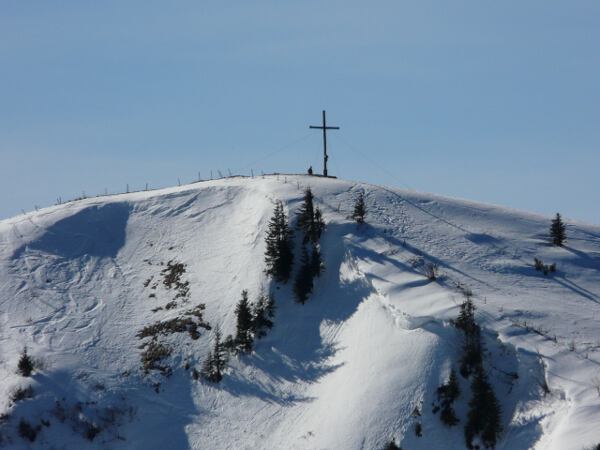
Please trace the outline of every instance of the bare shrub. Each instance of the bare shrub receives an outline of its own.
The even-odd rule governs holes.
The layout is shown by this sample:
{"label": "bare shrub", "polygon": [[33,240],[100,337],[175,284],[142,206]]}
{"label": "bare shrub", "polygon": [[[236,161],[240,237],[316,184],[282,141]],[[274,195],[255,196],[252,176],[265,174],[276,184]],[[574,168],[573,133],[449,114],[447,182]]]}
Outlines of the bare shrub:
{"label": "bare shrub", "polygon": [[11,402],[14,404],[20,401],[33,397],[34,393],[33,388],[30,386],[26,387],[19,387],[12,390],[9,397]]}
{"label": "bare shrub", "polygon": [[19,423],[18,428],[18,432],[21,437],[30,441],[30,442],[34,442],[41,427],[34,427],[26,420],[22,418]]}
{"label": "bare shrub", "polygon": [[438,277],[438,268],[437,264],[433,263],[426,263],[424,269],[426,278],[431,281],[435,281]]}

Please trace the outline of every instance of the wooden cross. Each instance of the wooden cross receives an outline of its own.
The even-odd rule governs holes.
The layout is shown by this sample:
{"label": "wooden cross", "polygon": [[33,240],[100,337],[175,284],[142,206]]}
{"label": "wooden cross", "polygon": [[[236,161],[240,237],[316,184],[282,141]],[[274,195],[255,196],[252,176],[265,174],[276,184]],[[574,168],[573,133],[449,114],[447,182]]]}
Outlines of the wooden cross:
{"label": "wooden cross", "polygon": [[326,134],[327,130],[338,130],[341,128],[336,126],[326,126],[326,112],[324,109],[322,112],[322,126],[309,126],[309,128],[314,129],[322,129],[323,133],[324,163],[323,176],[328,177],[327,164],[328,159],[327,150],[327,141]]}

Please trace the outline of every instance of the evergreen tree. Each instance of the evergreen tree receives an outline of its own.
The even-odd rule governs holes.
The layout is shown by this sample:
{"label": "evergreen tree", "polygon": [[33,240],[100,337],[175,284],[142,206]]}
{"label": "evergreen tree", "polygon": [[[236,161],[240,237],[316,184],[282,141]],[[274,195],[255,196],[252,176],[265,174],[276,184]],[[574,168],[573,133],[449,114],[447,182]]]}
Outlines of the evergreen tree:
{"label": "evergreen tree", "polygon": [[303,243],[313,242],[314,243],[318,243],[325,226],[320,209],[314,207],[314,197],[310,188],[307,188],[304,194],[304,200],[298,212],[297,225],[299,229],[303,231]]}
{"label": "evergreen tree", "polygon": [[217,377],[214,368],[214,357],[212,351],[209,351],[208,355],[204,361],[201,372],[202,377],[208,381],[213,382],[220,382],[222,378],[221,377]]}
{"label": "evergreen tree", "polygon": [[448,382],[438,388],[438,397],[441,402],[441,409],[440,418],[445,425],[452,426],[456,425],[459,421],[453,408],[453,404],[460,394],[460,389],[455,371],[452,368]]}
{"label": "evergreen tree", "polygon": [[231,354],[235,353],[236,349],[236,344],[234,339],[232,335],[230,333],[225,339],[223,343],[223,347],[226,352]]}
{"label": "evergreen tree", "polygon": [[307,251],[306,246],[302,246],[301,265],[296,277],[294,285],[294,292],[297,302],[303,304],[305,303],[313,288],[313,269]]}
{"label": "evergreen tree", "polygon": [[236,335],[235,340],[238,351],[242,353],[249,353],[252,351],[253,341],[253,320],[251,308],[248,299],[248,294],[247,290],[242,290],[242,297],[238,303],[236,309],[237,324],[236,327]]}
{"label": "evergreen tree", "polygon": [[224,345],[221,340],[221,333],[218,324],[215,328],[215,338],[212,351],[208,355],[203,365],[202,372],[202,376],[207,380],[211,382],[217,383],[222,380],[224,371],[227,361],[227,352]]}
{"label": "evergreen tree", "polygon": [[464,335],[463,354],[461,361],[460,372],[463,377],[468,377],[477,367],[481,365],[482,359],[482,353],[480,333],[481,331],[479,326],[475,320],[475,307],[473,303],[471,295],[466,295],[466,299],[461,306],[459,315],[454,323],[456,327],[462,330]]}
{"label": "evergreen tree", "polygon": [[460,394],[460,389],[457,378],[456,373],[453,368],[450,373],[449,379],[446,385],[446,397],[452,401],[456,400]]}
{"label": "evergreen tree", "polygon": [[28,355],[26,346],[21,355],[18,364],[18,373],[24,377],[29,377],[32,373],[34,368],[34,364],[32,358]]}
{"label": "evergreen tree", "polygon": [[273,295],[268,296],[262,291],[253,309],[253,330],[257,338],[261,338],[265,336],[267,331],[273,327],[273,320],[275,307]]}
{"label": "evergreen tree", "polygon": [[457,328],[461,329],[464,333],[469,334],[473,333],[477,325],[475,321],[475,307],[472,298],[472,296],[468,295],[463,302],[460,307],[460,311],[458,316],[454,323]]}
{"label": "evergreen tree", "polygon": [[563,246],[566,239],[566,227],[559,213],[557,213],[555,217],[552,221],[550,229],[550,235],[552,243],[557,246]]}
{"label": "evergreen tree", "polygon": [[298,212],[297,219],[297,224],[298,228],[304,232],[304,236],[303,241],[305,243],[309,241],[312,236],[312,232],[314,228],[314,212],[313,195],[310,187],[305,190],[304,195],[303,202]]}
{"label": "evergreen tree", "polygon": [[464,337],[463,354],[461,361],[460,371],[462,376],[466,378],[481,367],[482,361],[482,351],[480,333],[480,329],[478,325],[470,335],[465,333]]}
{"label": "evergreen tree", "polygon": [[474,448],[472,441],[478,434],[486,448],[494,448],[498,437],[502,430],[501,423],[501,411],[499,403],[481,365],[476,372],[471,385],[472,397],[469,403],[469,408],[466,425],[464,430],[465,434],[466,444],[469,449]]}
{"label": "evergreen tree", "polygon": [[276,281],[281,282],[287,282],[291,274],[291,270],[293,262],[292,239],[292,233],[288,225],[282,202],[277,200],[273,215],[269,221],[266,239],[265,263],[267,267],[266,273],[273,276]]}
{"label": "evergreen tree", "polygon": [[361,191],[355,201],[352,217],[356,222],[360,224],[364,223],[364,221],[366,214],[366,208],[364,200],[364,193]]}

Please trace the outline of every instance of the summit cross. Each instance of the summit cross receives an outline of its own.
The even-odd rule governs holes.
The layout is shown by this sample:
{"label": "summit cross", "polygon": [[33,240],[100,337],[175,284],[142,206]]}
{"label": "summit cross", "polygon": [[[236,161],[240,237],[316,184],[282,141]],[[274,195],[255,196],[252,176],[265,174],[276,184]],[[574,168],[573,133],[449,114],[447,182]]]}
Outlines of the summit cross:
{"label": "summit cross", "polygon": [[322,112],[322,126],[309,126],[310,129],[321,129],[323,132],[323,143],[324,159],[323,176],[328,177],[327,163],[329,157],[327,153],[327,130],[339,130],[341,127],[333,126],[327,126],[326,121],[326,112],[324,109]]}

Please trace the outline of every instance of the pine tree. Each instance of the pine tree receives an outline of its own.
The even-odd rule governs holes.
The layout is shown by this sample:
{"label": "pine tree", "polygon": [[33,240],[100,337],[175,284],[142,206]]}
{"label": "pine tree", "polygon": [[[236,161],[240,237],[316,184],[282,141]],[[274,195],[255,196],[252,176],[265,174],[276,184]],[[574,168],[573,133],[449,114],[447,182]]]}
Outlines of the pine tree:
{"label": "pine tree", "polygon": [[214,368],[214,357],[212,351],[209,351],[208,355],[204,361],[201,372],[202,377],[208,381],[213,382],[217,382],[221,381],[221,377],[217,379]]}
{"label": "pine tree", "polygon": [[454,322],[455,326],[460,329],[467,334],[471,334],[477,326],[475,319],[475,306],[470,295],[465,297],[465,301],[461,304],[458,318]]}
{"label": "pine tree", "polygon": [[227,336],[223,342],[223,348],[226,353],[231,354],[235,353],[236,351],[236,344],[234,339],[232,335],[231,334],[227,335]]}
{"label": "pine tree", "polygon": [[224,371],[227,361],[227,352],[224,345],[221,340],[221,334],[218,324],[214,330],[215,338],[212,351],[208,355],[203,365],[202,372],[202,376],[208,381],[216,383],[220,382],[222,380]]}
{"label": "pine tree", "polygon": [[307,188],[304,194],[304,200],[298,212],[297,223],[298,228],[303,231],[303,243],[313,242],[314,243],[318,243],[325,226],[320,209],[314,206],[314,197],[310,188]]}
{"label": "pine tree", "polygon": [[310,188],[310,187],[305,190],[304,195],[303,202],[298,212],[297,219],[297,224],[298,228],[304,232],[303,242],[305,243],[312,239],[314,227],[315,227],[314,222],[314,208],[313,199],[314,197]]}
{"label": "pine tree", "polygon": [[469,403],[469,408],[466,425],[464,430],[465,434],[466,444],[469,449],[473,448],[472,442],[475,436],[479,435],[486,448],[494,448],[498,437],[502,430],[501,423],[501,411],[499,403],[481,365],[476,372],[471,385],[472,397]]}
{"label": "pine tree", "polygon": [[454,323],[456,327],[462,330],[464,335],[463,354],[461,361],[460,372],[463,377],[468,377],[477,367],[481,365],[482,359],[482,355],[481,340],[480,336],[481,332],[479,325],[475,322],[475,307],[473,303],[471,295],[466,295],[466,299],[461,306],[459,315]]}
{"label": "pine tree", "polygon": [[552,243],[557,246],[563,246],[566,239],[566,227],[559,213],[557,213],[555,217],[552,221],[550,229],[550,235]]}
{"label": "pine tree", "polygon": [[26,346],[21,355],[18,364],[18,373],[24,377],[29,377],[32,373],[34,368],[34,364],[32,358],[28,355]]}
{"label": "pine tree", "polygon": [[453,368],[450,373],[449,379],[447,384],[446,393],[447,398],[453,401],[459,397],[460,393],[460,389],[457,378],[456,373]]}
{"label": "pine tree", "polygon": [[270,220],[268,226],[266,241],[265,262],[267,267],[266,273],[273,276],[276,281],[281,282],[287,282],[291,274],[291,270],[293,262],[292,239],[292,233],[288,225],[282,202],[277,200],[273,215]]}
{"label": "pine tree", "polygon": [[267,331],[273,327],[273,323],[272,319],[274,315],[274,311],[275,307],[274,303],[274,299],[272,295],[267,296],[264,292],[261,292],[258,299],[253,308],[253,332],[257,338],[261,338],[265,336]]}
{"label": "pine tree", "polygon": [[452,426],[456,425],[459,421],[453,408],[453,404],[460,394],[460,389],[456,375],[456,372],[452,368],[448,382],[438,388],[438,397],[441,402],[441,409],[440,418],[445,425]]}
{"label": "pine tree", "polygon": [[214,364],[215,370],[218,377],[222,378],[223,373],[228,359],[226,350],[222,342],[221,338],[221,334],[218,324],[215,329],[215,340],[213,348],[213,352]]}
{"label": "pine tree", "polygon": [[313,287],[313,269],[310,262],[306,246],[302,246],[301,265],[296,277],[294,285],[294,292],[298,303],[304,304],[312,291]]}
{"label": "pine tree", "polygon": [[249,353],[252,351],[253,343],[253,321],[251,308],[248,299],[248,294],[247,290],[242,290],[242,297],[238,303],[236,309],[237,324],[236,327],[236,335],[235,340],[238,351],[242,353]]}
{"label": "pine tree", "polygon": [[364,223],[364,221],[366,214],[366,208],[364,200],[364,193],[361,191],[355,201],[354,209],[352,217],[356,222],[360,224]]}

